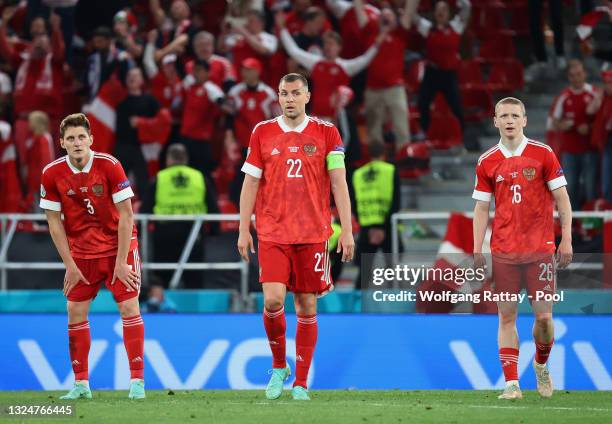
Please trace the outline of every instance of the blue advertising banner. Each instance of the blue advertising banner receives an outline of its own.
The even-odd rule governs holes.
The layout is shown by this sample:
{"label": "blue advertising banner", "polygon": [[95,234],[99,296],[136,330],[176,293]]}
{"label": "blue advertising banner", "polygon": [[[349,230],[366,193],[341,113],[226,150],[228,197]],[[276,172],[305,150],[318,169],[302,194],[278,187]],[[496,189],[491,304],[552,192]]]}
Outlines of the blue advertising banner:
{"label": "blue advertising banner", "polygon": [[[485,389],[502,388],[503,380],[496,343],[497,317],[458,315],[433,316],[413,315],[323,315],[319,316],[319,335],[310,381],[312,389]],[[145,315],[145,372],[147,389],[255,389],[265,387],[272,362],[260,315],[216,315]],[[67,345],[67,318],[62,315],[28,315],[0,314],[0,390],[57,390],[71,387],[73,380]],[[612,316],[581,315],[555,317],[555,342],[549,364],[556,389],[612,390],[612,336]],[[118,315],[90,315],[92,343],[89,359],[90,383],[93,388],[126,389],[129,384],[129,370],[122,338],[122,324]],[[520,316],[518,326],[521,339],[519,369],[522,388],[535,388],[535,379],[531,366],[535,349],[531,337],[532,317]],[[288,358],[293,370],[295,354],[295,316],[288,315]]]}

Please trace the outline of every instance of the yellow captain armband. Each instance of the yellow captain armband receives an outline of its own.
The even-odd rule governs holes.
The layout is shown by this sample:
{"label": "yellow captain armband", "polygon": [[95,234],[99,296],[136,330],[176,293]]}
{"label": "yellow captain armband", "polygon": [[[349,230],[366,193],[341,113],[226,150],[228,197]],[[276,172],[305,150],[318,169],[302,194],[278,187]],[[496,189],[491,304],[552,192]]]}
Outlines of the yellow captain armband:
{"label": "yellow captain armband", "polygon": [[327,163],[327,169],[330,170],[336,169],[345,168],[344,159],[344,154],[342,153],[331,153],[326,156]]}

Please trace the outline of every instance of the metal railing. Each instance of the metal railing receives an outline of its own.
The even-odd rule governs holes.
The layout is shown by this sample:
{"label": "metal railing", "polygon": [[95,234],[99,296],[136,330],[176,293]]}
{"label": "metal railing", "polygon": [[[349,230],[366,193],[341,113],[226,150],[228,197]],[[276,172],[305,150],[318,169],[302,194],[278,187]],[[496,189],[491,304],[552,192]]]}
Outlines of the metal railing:
{"label": "metal railing", "polygon": [[[399,236],[400,238],[399,225],[400,221],[428,220],[433,221],[439,221],[448,220],[452,213],[461,213],[468,217],[473,218],[473,212],[464,212],[457,211],[453,212],[399,212],[391,215],[392,250],[392,258],[393,264],[398,264],[400,259],[399,244]],[[572,211],[573,218],[600,218],[606,221],[612,220],[612,211]],[[602,270],[602,264],[593,264],[583,263],[581,264],[571,264],[567,269],[594,270]],[[493,210],[490,214],[490,219],[494,217]],[[557,219],[558,215],[556,211],[554,215]]]}
{"label": "metal railing", "polygon": [[[169,284],[169,288],[178,288],[182,274],[186,270],[240,270],[240,294],[243,304],[248,303],[248,264],[241,260],[237,262],[187,262],[204,222],[217,221],[239,221],[239,214],[212,214],[190,215],[168,215],[136,214],[133,219],[140,224],[142,229],[139,233],[143,273],[152,270],[175,270]],[[149,238],[148,225],[152,221],[193,221],[193,225],[177,263],[157,263],[148,261],[150,244]],[[0,290],[8,290],[7,271],[11,269],[26,270],[57,270],[64,269],[63,262],[7,262],[7,256],[9,247],[17,230],[18,221],[33,221],[46,220],[46,216],[42,214],[0,214],[0,229],[2,243],[0,247]]]}

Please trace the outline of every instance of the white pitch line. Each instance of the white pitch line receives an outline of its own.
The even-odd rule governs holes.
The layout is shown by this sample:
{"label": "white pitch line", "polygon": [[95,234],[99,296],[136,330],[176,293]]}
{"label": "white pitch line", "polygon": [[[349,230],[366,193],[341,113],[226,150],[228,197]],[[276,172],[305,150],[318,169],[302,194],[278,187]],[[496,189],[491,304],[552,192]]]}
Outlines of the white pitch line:
{"label": "white pitch line", "polygon": [[[586,407],[582,408],[576,407],[552,407],[544,406],[539,409],[558,410],[583,411],[611,412],[612,409],[602,408],[598,408]],[[461,405],[472,408],[501,409],[529,409],[529,406],[510,406],[488,405]]]}

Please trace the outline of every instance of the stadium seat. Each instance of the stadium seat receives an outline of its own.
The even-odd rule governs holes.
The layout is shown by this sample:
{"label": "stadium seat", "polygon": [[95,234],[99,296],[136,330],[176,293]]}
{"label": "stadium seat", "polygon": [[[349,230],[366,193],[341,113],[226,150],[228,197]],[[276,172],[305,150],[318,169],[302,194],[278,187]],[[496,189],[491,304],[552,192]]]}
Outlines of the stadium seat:
{"label": "stadium seat", "polygon": [[432,148],[439,150],[446,150],[462,143],[462,133],[460,124],[457,118],[453,114],[449,113],[444,114],[438,113],[432,113],[431,120],[427,134],[427,138]]}
{"label": "stadium seat", "polygon": [[485,7],[475,5],[472,10],[469,26],[470,31],[475,34],[478,39],[485,40],[493,35],[503,33],[508,35],[512,35],[512,31],[508,30],[504,17],[505,12],[502,7],[492,7],[490,4]]}
{"label": "stadium seat", "polygon": [[398,167],[400,177],[413,179],[430,173],[430,147],[428,142],[413,142],[401,148],[396,155],[396,163]]}
{"label": "stadium seat", "polygon": [[462,88],[482,88],[484,84],[484,80],[481,67],[481,63],[475,60],[466,60],[461,62],[458,71],[458,76],[461,89]]}
{"label": "stadium seat", "polygon": [[490,70],[487,84],[487,88],[492,91],[505,92],[510,92],[522,90],[524,87],[524,68],[521,62],[514,58],[501,62],[493,63]]}
{"label": "stadium seat", "polygon": [[469,88],[467,89],[462,89],[461,92],[462,104],[464,112],[464,116],[467,121],[479,122],[493,115],[493,102],[491,94],[489,91],[483,88]]}
{"label": "stadium seat", "polygon": [[513,39],[510,35],[499,33],[486,38],[482,41],[479,48],[479,54],[477,59],[482,62],[489,63],[493,63],[506,61],[508,59],[517,57]]}
{"label": "stadium seat", "polygon": [[408,93],[417,93],[425,71],[425,60],[418,60],[410,63],[406,70],[404,78],[405,82],[405,86]]}

